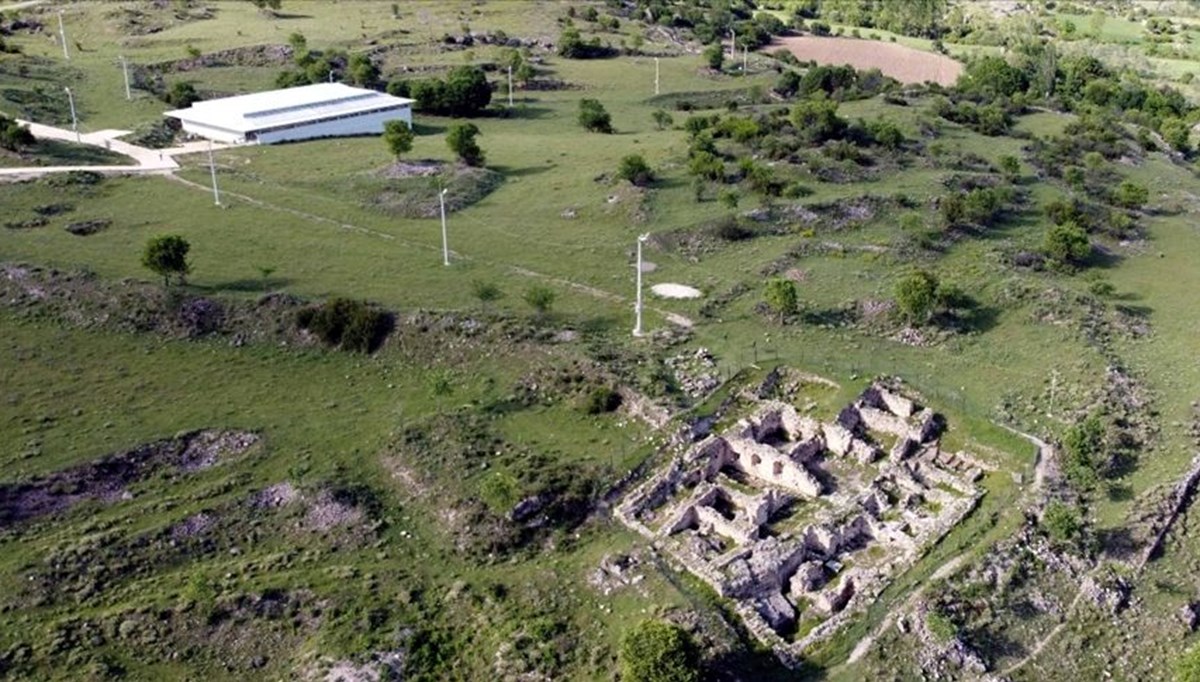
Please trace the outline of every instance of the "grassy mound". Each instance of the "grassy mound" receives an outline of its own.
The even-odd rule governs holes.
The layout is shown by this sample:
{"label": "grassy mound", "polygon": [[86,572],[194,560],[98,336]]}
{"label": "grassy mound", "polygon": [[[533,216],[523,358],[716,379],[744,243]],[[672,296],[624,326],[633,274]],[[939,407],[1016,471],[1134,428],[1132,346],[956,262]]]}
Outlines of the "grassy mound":
{"label": "grassy mound", "polygon": [[446,211],[461,210],[481,200],[500,186],[504,179],[500,173],[487,169],[435,161],[399,162],[374,173],[357,177],[352,182],[352,190],[364,204],[392,216],[411,218],[433,218],[439,215],[440,208],[438,195],[442,187],[449,190],[446,196]]}

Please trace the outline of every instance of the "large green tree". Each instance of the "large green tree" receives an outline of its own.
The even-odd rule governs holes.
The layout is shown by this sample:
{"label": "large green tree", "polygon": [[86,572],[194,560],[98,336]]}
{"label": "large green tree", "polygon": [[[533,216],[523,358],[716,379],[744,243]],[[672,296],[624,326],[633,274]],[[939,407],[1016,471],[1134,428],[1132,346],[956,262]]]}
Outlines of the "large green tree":
{"label": "large green tree", "polygon": [[190,271],[190,265],[187,258],[191,245],[180,235],[163,235],[149,239],[143,251],[142,258],[142,264],[156,274],[163,277],[164,285],[169,285],[171,276],[176,276],[181,284],[185,278]]}
{"label": "large green tree", "polygon": [[383,140],[393,156],[398,159],[412,149],[415,135],[409,125],[404,120],[391,120],[384,123]]}
{"label": "large green tree", "polygon": [[625,632],[619,645],[619,661],[622,682],[696,682],[700,679],[698,657],[695,646],[687,632],[677,625],[657,620],[647,620]]}

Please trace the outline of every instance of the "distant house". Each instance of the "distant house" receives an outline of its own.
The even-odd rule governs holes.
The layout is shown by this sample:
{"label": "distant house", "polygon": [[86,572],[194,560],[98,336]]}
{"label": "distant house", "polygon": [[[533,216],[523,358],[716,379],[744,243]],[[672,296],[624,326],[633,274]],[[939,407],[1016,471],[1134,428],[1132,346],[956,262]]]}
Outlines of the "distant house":
{"label": "distant house", "polygon": [[413,100],[337,83],[321,83],[311,85],[197,102],[188,108],[170,111],[163,115],[180,120],[184,131],[197,136],[220,142],[238,144],[264,144],[324,137],[350,136],[382,133],[386,121],[403,119],[411,128]]}

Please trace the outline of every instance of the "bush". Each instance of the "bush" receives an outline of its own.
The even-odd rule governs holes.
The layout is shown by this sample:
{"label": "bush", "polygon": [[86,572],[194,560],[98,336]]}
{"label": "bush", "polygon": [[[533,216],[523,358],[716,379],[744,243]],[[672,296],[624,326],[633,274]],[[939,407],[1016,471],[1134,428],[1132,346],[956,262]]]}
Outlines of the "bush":
{"label": "bush", "polygon": [[1069,481],[1082,488],[1089,488],[1096,483],[1106,463],[1105,426],[1098,415],[1093,414],[1072,426],[1067,430],[1062,439],[1063,461],[1063,471]]}
{"label": "bush", "polygon": [[1082,264],[1089,256],[1092,248],[1086,232],[1074,222],[1066,222],[1060,225],[1051,226],[1046,233],[1043,249],[1046,255],[1051,259],[1063,264]]}
{"label": "bush", "polygon": [[164,96],[164,100],[170,105],[176,108],[181,109],[189,107],[194,103],[201,100],[201,98],[191,83],[181,81],[173,84]]}
{"label": "bush", "polygon": [[1114,203],[1124,208],[1136,210],[1142,208],[1147,202],[1149,198],[1149,192],[1147,188],[1130,181],[1124,181],[1114,190],[1112,198]]}
{"label": "bush", "polygon": [[719,42],[709,46],[704,50],[703,55],[704,63],[710,68],[714,70],[720,70],[724,63],[724,51],[723,47]]}
{"label": "bush", "polygon": [[404,120],[392,120],[385,122],[384,127],[383,139],[385,144],[394,157],[398,159],[412,149],[414,138],[413,131]]}
{"label": "bush", "polygon": [[597,415],[614,411],[621,405],[622,401],[621,395],[615,390],[609,387],[597,387],[588,393],[583,402],[582,408],[585,413],[591,415]]}
{"label": "bush", "polygon": [[895,296],[897,305],[901,313],[909,323],[922,323],[928,320],[934,311],[938,301],[937,293],[939,286],[938,278],[930,272],[923,270],[914,270],[903,276],[895,285]]}
{"label": "bush", "polygon": [[695,646],[687,632],[673,624],[660,621],[644,621],[622,635],[618,654],[622,682],[696,682],[700,679],[698,655]]}
{"label": "bush", "polygon": [[1051,539],[1061,543],[1067,543],[1074,542],[1079,536],[1083,528],[1083,524],[1078,511],[1074,508],[1061,502],[1056,501],[1049,504],[1043,513],[1041,524]]}
{"label": "bush", "polygon": [[485,155],[474,138],[480,134],[478,127],[471,123],[456,123],[451,126],[447,134],[447,145],[463,162],[470,166],[482,166],[485,159]]}
{"label": "bush", "polygon": [[560,36],[557,51],[560,56],[571,59],[591,59],[615,56],[618,52],[610,46],[602,45],[598,37],[585,42],[577,29],[568,27]]}
{"label": "bush", "polygon": [[352,351],[370,353],[377,349],[391,331],[392,323],[391,316],[386,312],[375,308],[363,301],[339,298],[327,301],[321,306],[302,309],[297,316],[298,326],[317,335],[326,345]]}
{"label": "bush", "polygon": [[778,314],[780,324],[784,323],[789,315],[793,315],[798,311],[799,303],[795,282],[781,277],[774,277],[767,281],[764,291],[764,301],[771,310]]}
{"label": "bush", "polygon": [[618,168],[617,173],[618,177],[631,183],[637,186],[645,186],[650,184],[654,178],[653,172],[649,166],[641,155],[634,154],[623,157]]}
{"label": "bush", "polygon": [[0,113],[0,148],[16,151],[22,148],[31,146],[37,142],[28,127],[18,123],[16,119],[11,119]]}
{"label": "bush", "polygon": [[611,117],[604,107],[598,100],[586,98],[579,101],[579,108],[578,121],[582,127],[589,131],[610,134],[614,132],[611,123]]}

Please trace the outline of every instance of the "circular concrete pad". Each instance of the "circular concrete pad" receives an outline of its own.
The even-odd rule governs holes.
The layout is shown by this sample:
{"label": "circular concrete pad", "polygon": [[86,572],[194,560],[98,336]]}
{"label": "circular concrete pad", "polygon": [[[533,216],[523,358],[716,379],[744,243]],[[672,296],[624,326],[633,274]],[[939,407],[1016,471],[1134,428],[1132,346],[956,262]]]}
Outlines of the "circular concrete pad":
{"label": "circular concrete pad", "polygon": [[657,295],[664,298],[687,299],[699,298],[703,293],[699,290],[689,286],[673,283],[662,283],[651,286],[651,291]]}

